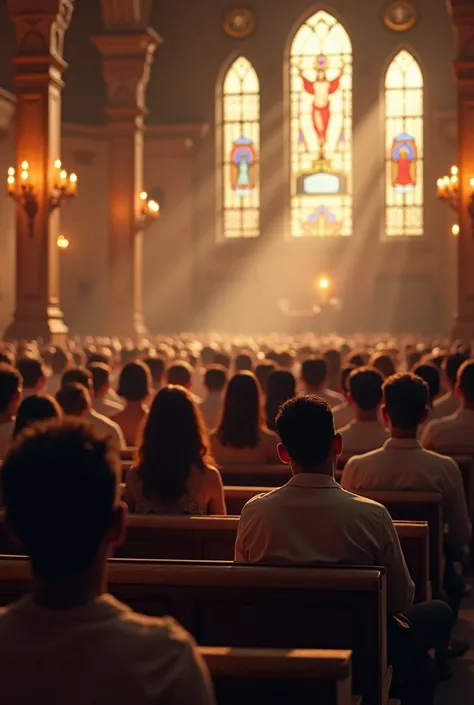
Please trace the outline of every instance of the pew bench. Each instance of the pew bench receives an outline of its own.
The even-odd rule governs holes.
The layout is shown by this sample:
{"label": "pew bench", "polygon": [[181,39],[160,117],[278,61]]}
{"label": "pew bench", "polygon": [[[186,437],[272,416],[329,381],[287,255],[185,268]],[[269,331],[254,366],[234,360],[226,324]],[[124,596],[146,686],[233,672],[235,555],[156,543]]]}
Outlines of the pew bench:
{"label": "pew bench", "polygon": [[209,668],[214,684],[218,705],[288,705],[352,705],[351,650],[296,650],[258,649],[219,647],[198,647],[199,652]]}
{"label": "pew bench", "polygon": [[[384,570],[379,568],[340,567],[334,568],[277,567],[198,562],[122,560],[110,559],[109,564],[109,592],[141,613],[159,616],[168,614],[176,618],[195,638],[200,645],[254,648],[303,649],[350,649],[353,654],[353,692],[361,695],[364,705],[384,705],[388,698],[391,670],[387,665],[386,638],[386,587]],[[30,584],[30,569],[26,558],[0,556],[0,605],[5,605],[27,592]]]}
{"label": "pew bench", "polygon": [[[225,561],[232,561],[239,518],[235,516],[219,517],[214,516],[196,517],[183,516],[127,515],[127,530],[124,544],[116,549],[115,556],[119,558]],[[430,597],[428,552],[428,527],[426,522],[418,522],[396,521],[395,526],[409,570],[416,587],[415,602],[426,601]],[[20,546],[14,543],[6,531],[3,521],[3,514],[0,513],[0,554],[17,554],[21,552]]]}

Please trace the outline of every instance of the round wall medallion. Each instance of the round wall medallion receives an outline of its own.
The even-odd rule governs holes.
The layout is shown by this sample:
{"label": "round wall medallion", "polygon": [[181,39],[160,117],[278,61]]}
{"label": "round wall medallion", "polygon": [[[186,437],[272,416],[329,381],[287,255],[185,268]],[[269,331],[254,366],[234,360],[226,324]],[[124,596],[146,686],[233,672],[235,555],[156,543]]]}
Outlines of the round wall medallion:
{"label": "round wall medallion", "polygon": [[238,38],[240,39],[249,37],[255,32],[256,26],[256,18],[255,14],[250,8],[242,7],[237,7],[227,11],[224,17],[223,26],[225,33],[234,38]]}
{"label": "round wall medallion", "polygon": [[410,0],[392,0],[383,12],[383,20],[386,26],[393,31],[402,32],[411,29],[415,24],[417,20],[417,11],[416,9]]}

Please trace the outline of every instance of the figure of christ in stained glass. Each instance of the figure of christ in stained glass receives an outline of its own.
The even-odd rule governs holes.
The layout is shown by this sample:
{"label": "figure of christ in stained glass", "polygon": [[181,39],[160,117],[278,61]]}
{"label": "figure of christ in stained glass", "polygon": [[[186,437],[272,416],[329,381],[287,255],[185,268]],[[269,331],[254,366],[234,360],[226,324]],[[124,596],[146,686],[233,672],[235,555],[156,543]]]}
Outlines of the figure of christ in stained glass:
{"label": "figure of christ in stained glass", "polygon": [[307,235],[314,236],[350,235],[352,231],[352,57],[351,44],[346,31],[336,19],[324,11],[320,11],[304,23],[295,35],[291,51],[291,159],[292,184],[291,234],[296,237]]}

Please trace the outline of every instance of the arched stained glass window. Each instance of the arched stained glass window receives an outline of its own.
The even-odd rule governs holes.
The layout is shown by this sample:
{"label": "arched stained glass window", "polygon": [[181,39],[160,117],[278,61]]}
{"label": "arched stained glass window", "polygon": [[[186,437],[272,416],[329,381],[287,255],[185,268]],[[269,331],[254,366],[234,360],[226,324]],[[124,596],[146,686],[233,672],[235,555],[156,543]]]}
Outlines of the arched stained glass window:
{"label": "arched stained glass window", "polygon": [[311,17],[299,28],[292,43],[290,59],[291,103],[291,174],[292,178],[291,233],[293,237],[312,236],[347,236],[352,234],[352,51],[351,42],[345,29],[334,17],[324,11],[319,11]]}
{"label": "arched stained glass window", "polygon": [[260,110],[259,81],[255,70],[248,60],[242,56],[237,58],[226,73],[223,84],[222,101],[222,142],[223,186],[222,203],[223,207],[222,220],[223,234],[225,238],[255,237],[259,235],[260,186],[259,182],[260,138]]}
{"label": "arched stained glass window", "polygon": [[387,236],[418,236],[423,234],[423,76],[419,65],[413,56],[406,50],[402,50],[395,57],[388,68],[385,79],[385,121],[386,161],[385,232]]}

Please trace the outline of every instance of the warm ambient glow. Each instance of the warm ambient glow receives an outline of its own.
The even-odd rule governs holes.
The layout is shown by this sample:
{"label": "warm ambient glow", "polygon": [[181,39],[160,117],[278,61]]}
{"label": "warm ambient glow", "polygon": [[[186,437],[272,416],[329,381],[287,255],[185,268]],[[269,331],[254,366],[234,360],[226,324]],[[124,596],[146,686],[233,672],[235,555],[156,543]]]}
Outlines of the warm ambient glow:
{"label": "warm ambient glow", "polygon": [[330,281],[328,277],[324,275],[321,275],[318,281],[318,288],[322,290],[326,290],[330,288]]}
{"label": "warm ambient glow", "polygon": [[454,224],[452,227],[452,233],[454,236],[458,236],[460,231],[460,228],[458,224]]}
{"label": "warm ambient glow", "polygon": [[68,248],[70,243],[68,239],[62,234],[60,234],[57,239],[57,247],[60,249],[64,250]]}

